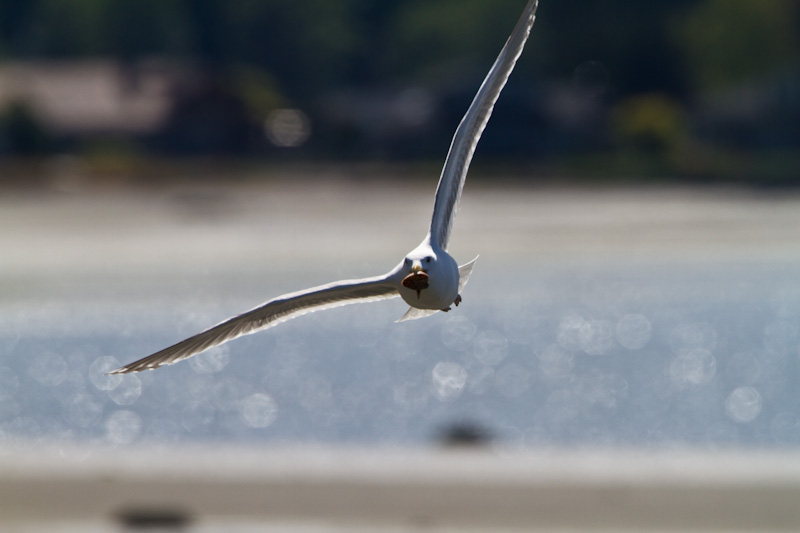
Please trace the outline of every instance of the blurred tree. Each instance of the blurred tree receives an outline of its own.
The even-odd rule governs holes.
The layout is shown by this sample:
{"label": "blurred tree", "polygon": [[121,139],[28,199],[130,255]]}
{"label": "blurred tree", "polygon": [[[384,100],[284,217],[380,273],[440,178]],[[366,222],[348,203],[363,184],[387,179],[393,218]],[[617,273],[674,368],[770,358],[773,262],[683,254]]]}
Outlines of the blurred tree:
{"label": "blurred tree", "polygon": [[647,2],[631,2],[627,0],[605,0],[601,2],[587,2],[583,0],[561,0],[540,6],[540,17],[547,17],[547,22],[537,26],[540,45],[534,55],[539,53],[540,75],[569,79],[578,67],[588,61],[600,62],[608,70],[611,93],[624,96],[638,93],[665,92],[682,99],[686,94],[683,59],[670,34],[670,22],[682,17],[686,10],[696,4],[699,0],[651,0]]}
{"label": "blurred tree", "polygon": [[178,88],[174,105],[160,133],[152,142],[152,146],[159,151],[195,156],[204,155],[241,155],[252,149],[257,125],[244,100],[232,91],[230,86],[213,76],[207,75],[198,77],[191,83]]}
{"label": "blurred tree", "polygon": [[22,101],[12,101],[3,111],[0,115],[0,153],[6,152],[15,155],[28,156],[42,154],[51,148],[52,140],[48,132],[29,105]]}
{"label": "blurred tree", "polygon": [[[242,146],[259,146],[252,137],[266,115],[278,107],[303,108],[314,125],[313,149],[338,155],[344,139],[368,139],[375,124],[407,137],[387,136],[376,153],[387,154],[406,143],[409,157],[439,154],[491,62],[502,45],[525,0],[223,0],[0,0],[0,56],[3,60],[108,57],[129,65],[155,56],[181,68],[183,85],[173,90],[174,107],[166,128],[182,151],[195,154],[216,143],[222,152],[236,152]],[[502,154],[535,153],[534,144],[552,152],[555,143],[563,153],[607,147],[614,122],[618,140],[629,146],[664,146],[684,134],[662,130],[664,116],[682,117],[679,107],[697,110],[695,94],[763,76],[785,79],[772,85],[775,114],[754,138],[765,145],[774,145],[776,135],[784,146],[796,146],[796,101],[792,66],[797,64],[800,3],[795,0],[603,0],[554,0],[541,3],[532,40],[497,111],[480,149]],[[386,110],[393,94],[422,94],[430,112],[423,126],[402,132]],[[323,107],[335,105],[344,101],[355,119],[326,125]],[[752,116],[745,116],[745,131],[751,131]],[[591,132],[581,142],[577,131]],[[330,96],[350,95],[343,100]]]}
{"label": "blurred tree", "polygon": [[799,58],[797,33],[800,14],[800,4],[795,0],[705,0],[697,6],[685,20],[677,26],[677,40],[682,45],[694,82],[698,89],[717,89],[761,76],[772,75],[777,70],[790,65],[797,65]]}
{"label": "blurred tree", "polygon": [[95,52],[113,56],[123,61],[129,61],[148,56],[182,56],[190,51],[189,34],[190,30],[186,22],[186,14],[178,0],[114,0],[113,2],[103,1],[99,17],[102,21],[102,29],[99,33],[99,42],[93,45]]}
{"label": "blurred tree", "polygon": [[42,57],[63,58],[98,54],[103,38],[102,29],[105,23],[102,16],[105,0],[42,0],[36,19],[29,27],[32,53]]}
{"label": "blurred tree", "polygon": [[688,122],[684,111],[681,106],[664,94],[643,94],[623,101],[615,108],[613,113],[615,133],[619,143],[623,149],[643,152],[656,157],[662,157],[679,148],[688,138]]}
{"label": "blurred tree", "polygon": [[32,0],[28,1],[6,1],[0,2],[0,58],[4,55],[15,56],[24,56],[28,54],[31,45],[30,30],[41,4],[41,0]]}
{"label": "blurred tree", "polygon": [[276,80],[280,80],[281,89],[287,94],[303,99],[335,86],[348,77],[353,69],[353,57],[363,44],[355,27],[358,3],[352,0],[348,1],[306,0],[299,2],[292,0],[242,0],[226,4],[227,19],[234,31],[229,32],[228,60],[252,65],[267,71]]}
{"label": "blurred tree", "polygon": [[[268,72],[283,92],[304,99],[334,87],[365,83],[375,85],[428,82],[472,69],[479,76],[502,44],[521,7],[522,0],[399,0],[391,3],[368,0],[148,0],[31,0],[0,2],[0,45],[11,56],[65,57],[111,55],[126,61],[152,55],[193,59],[216,70],[245,65]],[[682,90],[681,58],[668,31],[670,22],[699,0],[653,0],[649,2],[562,0],[542,3],[539,14],[547,23],[538,23],[534,38],[538,44],[523,56],[521,65],[537,63],[537,75],[570,79],[575,68],[589,60],[604,64],[616,91],[624,94],[654,90],[678,93]],[[794,0],[766,0],[757,6],[780,2],[790,4]],[[746,0],[729,0],[733,3],[747,4]]]}
{"label": "blurred tree", "polygon": [[288,105],[283,96],[277,88],[275,80],[264,71],[259,69],[244,66],[235,70],[233,77],[236,93],[240,95],[247,108],[248,114],[259,120],[263,120],[271,112],[280,107]]}
{"label": "blurred tree", "polygon": [[482,0],[440,0],[435,2],[415,0],[401,3],[389,32],[394,36],[388,56],[390,69],[384,74],[389,78],[407,80],[414,77],[439,78],[452,72],[448,65],[466,65],[471,69],[470,63],[475,63],[475,70],[485,75],[486,64],[491,63],[502,46],[519,14],[521,2],[514,0],[496,0],[489,2]]}

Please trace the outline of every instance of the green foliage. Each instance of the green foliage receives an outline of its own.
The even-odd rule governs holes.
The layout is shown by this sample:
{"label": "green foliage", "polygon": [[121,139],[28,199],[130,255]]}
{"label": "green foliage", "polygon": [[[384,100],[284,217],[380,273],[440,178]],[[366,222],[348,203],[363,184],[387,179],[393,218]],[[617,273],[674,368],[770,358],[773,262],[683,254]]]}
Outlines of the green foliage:
{"label": "green foliage", "polygon": [[183,21],[184,12],[181,8],[182,4],[179,0],[114,0],[114,2],[102,1],[98,7],[99,15],[102,25],[99,31],[99,40],[91,46],[105,55],[110,55],[125,60],[131,60],[149,55],[166,55],[179,56],[190,52],[190,28]]}
{"label": "green foliage", "polygon": [[79,2],[68,0],[43,0],[38,12],[38,19],[39,27],[30,28],[39,34],[34,36],[34,51],[39,55],[58,58],[79,56],[96,53],[98,45],[103,42],[103,34],[102,29],[104,22],[102,12],[105,0],[83,0]]}
{"label": "green foliage", "polygon": [[483,0],[441,0],[436,2],[422,1],[402,3],[390,30],[396,44],[390,58],[400,75],[406,78],[410,75],[426,75],[444,65],[471,60],[481,64],[479,70],[484,71],[485,63],[491,63],[505,41],[519,13],[522,3],[515,0],[496,0],[490,3]]}
{"label": "green foliage", "polygon": [[[356,80],[429,75],[452,61],[488,62],[503,42],[523,0],[398,0],[394,2],[359,0],[28,0],[0,2],[0,49],[12,56],[66,57],[108,55],[128,60],[152,55],[187,57],[218,65],[247,64],[262,68],[301,91],[311,82],[325,86]],[[677,40],[701,85],[751,73],[787,59],[796,43],[796,0],[653,0],[649,2],[560,0],[542,3],[535,38],[538,46],[526,55],[568,78],[573,67],[587,60],[601,60],[615,73],[618,84],[648,89],[643,73],[678,88],[680,72],[672,40]]]}
{"label": "green foliage", "polygon": [[685,143],[688,136],[687,119],[683,110],[679,104],[663,94],[646,94],[630,98],[620,103],[614,111],[613,115],[616,135],[621,145],[626,148],[658,156],[667,155]]}
{"label": "green foliage", "polygon": [[141,152],[135,143],[122,139],[113,139],[108,138],[92,140],[86,143],[81,150],[81,160],[84,166],[84,171],[90,173],[107,177],[133,175],[143,162]]}
{"label": "green foliage", "polygon": [[353,1],[333,2],[322,0],[305,0],[301,2],[294,0],[241,0],[237,2],[220,4],[221,17],[219,42],[216,51],[202,51],[207,56],[216,54],[228,64],[247,64],[269,72],[274,78],[279,79],[295,94],[306,95],[310,92],[331,86],[348,71],[348,63],[359,43],[352,12]]}
{"label": "green foliage", "polygon": [[247,67],[241,67],[235,70],[233,79],[237,94],[241,97],[247,107],[247,111],[249,115],[263,120],[270,112],[282,106],[288,105],[285,99],[278,89],[277,84],[265,71]]}
{"label": "green foliage", "polygon": [[[304,97],[327,88],[351,84],[444,77],[452,70],[490,62],[519,12],[524,0],[397,0],[393,2],[370,0],[0,0],[0,52],[7,57],[59,58],[109,55],[126,61],[154,56],[187,59],[221,68],[243,64],[269,73],[287,91]],[[559,0],[542,2],[534,38],[536,44],[521,60],[536,63],[539,74],[569,79],[575,67],[590,59],[602,62],[612,74],[614,89],[621,94],[659,90],[679,95],[688,86],[705,88],[742,80],[797,61],[800,4],[795,0],[652,0],[647,2]]]}
{"label": "green foliage", "polygon": [[783,67],[799,62],[797,27],[800,10],[797,0],[705,0],[699,4],[677,28],[677,36],[682,45],[696,85],[702,89],[713,89],[771,74]]}
{"label": "green foliage", "polygon": [[[129,0],[0,0],[0,61],[105,57],[131,63],[155,57],[168,60],[162,64],[189,65],[199,79],[177,90],[178,130],[200,138],[227,138],[212,120],[218,112],[255,127],[277,107],[299,107],[314,120],[314,148],[340,154],[372,133],[349,124],[325,124],[321,110],[331,92],[384,94],[416,84],[432,90],[440,110],[425,130],[444,138],[451,130],[445,119],[459,116],[466,104],[455,100],[469,97],[505,40],[526,0]],[[745,117],[729,146],[789,150],[797,146],[797,100],[793,93],[800,61],[800,3],[796,0],[541,0],[533,36],[514,73],[514,85],[506,91],[492,123],[502,125],[504,108],[531,138],[514,137],[531,154],[596,150],[605,157],[612,152],[633,162],[655,162],[659,169],[676,167],[677,158],[701,168],[712,168],[702,150],[690,151],[701,142],[713,147],[724,146],[728,123],[698,112],[689,119],[685,110],[699,111],[713,91],[748,83],[750,97],[760,105],[757,120]],[[30,109],[16,107],[4,114],[2,149],[40,150],[50,142]],[[127,159],[124,151],[102,149],[100,161]],[[234,128],[231,145],[240,146],[250,132]],[[488,155],[493,133],[489,131],[481,147]],[[721,106],[722,115],[737,107],[735,103]],[[215,97],[223,97],[225,105],[214,107]],[[430,142],[416,137],[415,147]]]}

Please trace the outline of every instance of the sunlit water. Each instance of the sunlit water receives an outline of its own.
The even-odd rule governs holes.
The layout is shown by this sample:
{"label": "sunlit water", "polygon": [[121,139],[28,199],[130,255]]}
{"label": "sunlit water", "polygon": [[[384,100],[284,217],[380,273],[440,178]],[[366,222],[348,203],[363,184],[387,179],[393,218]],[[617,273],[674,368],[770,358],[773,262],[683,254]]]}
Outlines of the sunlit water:
{"label": "sunlit water", "polygon": [[[174,194],[82,200],[33,200],[13,213],[31,234],[3,240],[4,247],[25,243],[6,264],[4,294],[0,302],[0,445],[8,448],[33,442],[95,442],[107,444],[205,442],[333,443],[420,445],[439,439],[454,426],[477,427],[506,448],[563,445],[639,447],[702,446],[798,447],[800,439],[800,265],[783,224],[799,210],[782,205],[784,216],[775,220],[775,240],[763,239],[746,218],[753,212],[743,209],[741,227],[756,233],[738,244],[734,221],[708,230],[702,220],[687,228],[673,227],[727,203],[692,199],[684,211],[676,198],[645,195],[645,207],[635,210],[642,198],[562,194],[543,200],[541,192],[494,193],[484,205],[478,190],[456,222],[454,251],[462,262],[482,254],[459,308],[423,320],[394,324],[407,308],[398,300],[346,307],[302,317],[262,333],[242,338],[172,367],[128,376],[109,376],[104,373],[172,343],[278,294],[341,278],[373,275],[389,269],[423,236],[430,201],[427,189],[406,198],[413,206],[389,229],[375,218],[359,228],[360,211],[349,212],[347,197],[309,217],[261,210],[258,205],[282,200],[261,190],[254,200],[250,192],[224,200],[234,206],[209,220],[168,215],[177,209]],[[378,232],[373,259],[369,246],[351,241]],[[403,207],[382,196],[388,218]],[[507,219],[521,222],[499,232]],[[303,195],[289,191],[287,203]],[[584,206],[608,206],[587,212]]]}

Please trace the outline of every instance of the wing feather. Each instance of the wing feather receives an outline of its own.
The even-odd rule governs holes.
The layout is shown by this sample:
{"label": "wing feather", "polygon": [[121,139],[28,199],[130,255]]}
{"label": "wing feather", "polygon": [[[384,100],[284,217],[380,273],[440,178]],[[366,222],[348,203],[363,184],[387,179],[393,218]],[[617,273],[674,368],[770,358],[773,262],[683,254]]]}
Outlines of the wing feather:
{"label": "wing feather", "polygon": [[491,115],[495,103],[519,57],[533,25],[539,0],[529,0],[519,20],[481,86],[455,133],[438,183],[430,232],[432,238],[442,249],[446,250],[455,214],[468,169],[480,137]]}
{"label": "wing feather", "polygon": [[241,336],[258,332],[307,313],[355,303],[375,301],[400,296],[396,285],[388,275],[358,280],[345,280],[284,295],[269,301],[249,311],[224,321],[217,325],[151,355],[112,371],[108,374],[121,374],[141,371],[175,363]]}

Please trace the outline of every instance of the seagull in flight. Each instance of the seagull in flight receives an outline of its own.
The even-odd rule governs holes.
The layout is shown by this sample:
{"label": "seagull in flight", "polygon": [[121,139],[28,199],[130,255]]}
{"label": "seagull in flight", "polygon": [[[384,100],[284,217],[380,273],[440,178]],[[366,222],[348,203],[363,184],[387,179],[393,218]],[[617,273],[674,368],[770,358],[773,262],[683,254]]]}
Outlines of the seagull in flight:
{"label": "seagull in flight", "polygon": [[520,18],[456,130],[437,186],[430,229],[424,240],[393,269],[384,275],[356,280],[344,280],[283,295],[146,357],[109,372],[113,374],[133,373],[176,363],[241,336],[255,333],[308,313],[350,304],[401,297],[411,308],[399,321],[425,317],[440,311],[448,311],[462,300],[460,293],[467,281],[477,258],[461,266],[446,252],[456,211],[469,166],[481,135],[491,115],[494,105],[523,49],[534,22],[538,0],[529,0]]}

